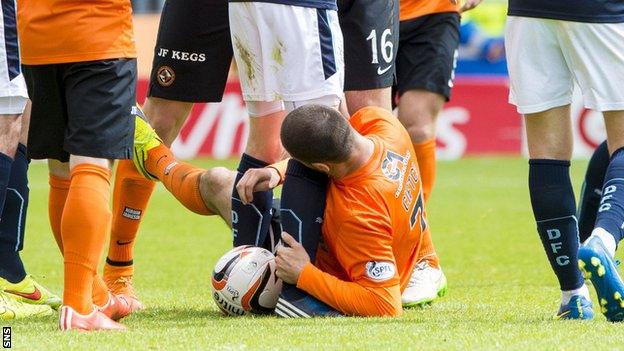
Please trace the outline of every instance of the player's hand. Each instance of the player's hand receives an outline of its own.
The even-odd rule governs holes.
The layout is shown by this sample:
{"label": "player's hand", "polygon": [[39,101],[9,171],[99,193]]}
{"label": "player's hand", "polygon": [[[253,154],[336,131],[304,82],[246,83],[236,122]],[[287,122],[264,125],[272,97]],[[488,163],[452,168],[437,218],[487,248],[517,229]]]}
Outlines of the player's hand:
{"label": "player's hand", "polygon": [[264,168],[259,168],[249,169],[241,178],[236,186],[240,199],[245,204],[250,204],[253,200],[253,192],[266,191],[274,188],[280,183],[280,176],[277,170],[271,167],[266,167]]}
{"label": "player's hand", "polygon": [[285,232],[282,232],[282,240],[287,246],[283,245],[277,248],[276,263],[276,275],[286,283],[296,285],[303,268],[310,262],[310,258],[302,245],[295,240],[292,236]]}
{"label": "player's hand", "polygon": [[462,13],[469,10],[473,9],[479,5],[483,0],[464,0],[459,12]]}

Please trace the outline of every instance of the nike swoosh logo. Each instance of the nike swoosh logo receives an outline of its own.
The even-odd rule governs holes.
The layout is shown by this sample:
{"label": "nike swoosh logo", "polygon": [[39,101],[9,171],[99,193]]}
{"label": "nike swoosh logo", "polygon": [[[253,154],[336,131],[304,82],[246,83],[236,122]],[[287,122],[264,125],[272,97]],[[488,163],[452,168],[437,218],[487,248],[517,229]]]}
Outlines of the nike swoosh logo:
{"label": "nike swoosh logo", "polygon": [[381,75],[385,73],[390,69],[391,69],[393,65],[391,65],[383,69],[380,68],[382,67],[378,67],[377,72],[378,75]]}
{"label": "nike swoosh logo", "polygon": [[133,240],[127,241],[128,242],[123,242],[119,240],[117,240],[116,243],[118,245],[125,245],[129,244],[133,242]]}
{"label": "nike swoosh logo", "polygon": [[28,299],[35,300],[39,300],[42,296],[41,292],[40,291],[36,286],[34,292],[30,293],[26,293],[15,291],[10,290],[6,290],[3,292],[10,294],[19,296]]}

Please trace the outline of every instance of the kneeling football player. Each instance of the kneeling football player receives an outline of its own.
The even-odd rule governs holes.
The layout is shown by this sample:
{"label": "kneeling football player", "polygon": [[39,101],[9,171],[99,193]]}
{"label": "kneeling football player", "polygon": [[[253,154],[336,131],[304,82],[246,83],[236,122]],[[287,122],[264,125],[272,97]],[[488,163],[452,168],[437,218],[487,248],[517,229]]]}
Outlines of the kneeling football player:
{"label": "kneeling football player", "polygon": [[[281,130],[282,143],[292,157],[320,173],[328,174],[331,179],[326,188],[319,188],[327,194],[324,215],[314,218],[317,226],[303,225],[298,232],[283,235],[282,239],[288,245],[277,249],[278,275],[287,283],[295,284],[300,289],[332,307],[327,309],[310,297],[295,301],[280,298],[276,312],[284,317],[303,317],[315,315],[335,315],[336,311],[349,315],[367,316],[398,315],[402,313],[401,294],[409,282],[412,271],[418,260],[434,251],[428,228],[422,196],[420,178],[412,144],[406,131],[391,113],[383,109],[370,107],[362,109],[352,116],[349,122],[334,110],[318,105],[308,105],[296,109],[287,115]],[[233,180],[231,172],[223,169],[204,171],[176,161],[168,149],[161,144],[148,126],[138,120],[135,142],[137,166],[145,175],[160,179],[171,192],[187,207],[202,212],[208,209],[228,220],[227,208],[219,198],[224,197],[217,189],[225,190]],[[242,202],[252,202],[253,193],[277,186],[285,173],[277,166],[249,170],[237,185]],[[282,215],[288,214],[306,224],[309,213],[292,213],[290,208],[281,206]],[[321,243],[313,243],[316,227],[322,235]],[[283,197],[302,195],[283,191]],[[300,201],[311,201],[306,197]]]}

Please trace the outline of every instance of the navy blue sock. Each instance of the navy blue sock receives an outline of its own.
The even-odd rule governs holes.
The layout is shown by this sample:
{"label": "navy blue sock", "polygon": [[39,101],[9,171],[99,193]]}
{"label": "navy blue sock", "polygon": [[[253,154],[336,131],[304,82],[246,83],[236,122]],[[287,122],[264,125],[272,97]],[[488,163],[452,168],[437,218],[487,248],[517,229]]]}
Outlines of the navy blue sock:
{"label": "navy blue sock", "polygon": [[323,173],[308,168],[298,161],[291,159],[288,164],[285,180],[283,186],[280,207],[280,215],[283,231],[288,233],[304,246],[312,262],[314,262],[321,234],[321,229],[324,215],[328,176]]}
{"label": "navy blue sock", "polygon": [[0,276],[14,283],[21,281],[26,275],[24,267],[19,255],[19,251],[23,250],[25,223],[29,197],[28,179],[27,175],[29,160],[26,153],[26,146],[19,144],[17,150],[12,166],[5,199],[5,202],[0,223],[0,257]]}
{"label": "navy blue sock", "polygon": [[595,225],[597,213],[601,198],[603,185],[606,172],[609,165],[610,158],[606,140],[595,150],[589,162],[584,179],[577,216],[579,221],[579,227],[580,243],[584,242],[590,235]]}
{"label": "navy blue sock", "polygon": [[[298,161],[291,159],[288,164],[282,191],[280,207],[280,217],[283,231],[288,233],[301,243],[310,257],[311,261],[314,262],[321,234],[321,229],[324,215],[328,176],[323,173],[310,169]],[[299,290],[295,286],[283,283],[282,296],[288,299],[299,299],[307,295]]]}
{"label": "navy blue sock", "polygon": [[577,264],[577,256],[579,245],[578,225],[575,215],[576,207],[574,194],[569,173],[570,161],[531,159],[529,163],[529,186],[531,201],[539,235],[551,266],[557,277],[562,291],[566,291],[580,288],[584,283],[583,278]]}
{"label": "navy blue sock", "polygon": [[614,152],[605,175],[602,193],[602,198],[598,209],[595,227],[599,227],[604,229],[614,236],[616,243],[619,243],[624,235],[624,229],[621,227],[624,222],[624,148],[620,148]]}
{"label": "navy blue sock", "polygon": [[[271,220],[272,210],[272,201],[273,191],[258,192],[254,193],[253,203],[245,206],[241,201],[235,186],[232,193],[232,217],[233,239],[234,247],[244,245],[262,246],[265,242]],[[238,171],[234,184],[236,185],[245,172],[249,169],[254,168],[261,168],[269,165],[265,162],[254,158],[246,154],[243,154],[237,171]]]}

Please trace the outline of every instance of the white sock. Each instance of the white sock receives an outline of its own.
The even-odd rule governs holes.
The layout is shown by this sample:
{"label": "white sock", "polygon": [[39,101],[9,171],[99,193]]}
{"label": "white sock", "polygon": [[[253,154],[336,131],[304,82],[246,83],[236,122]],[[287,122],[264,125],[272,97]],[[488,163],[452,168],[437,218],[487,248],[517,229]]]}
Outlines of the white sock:
{"label": "white sock", "polygon": [[612,258],[613,256],[614,258],[617,244],[615,240],[614,236],[604,229],[600,227],[596,227],[592,232],[591,236],[587,240],[586,242],[590,240],[594,237],[599,238],[607,250],[607,251]]}
{"label": "white sock", "polygon": [[590,299],[588,287],[584,284],[579,288],[574,290],[562,291],[561,292],[562,296],[561,301],[561,305],[565,305],[568,304],[572,296],[579,295],[583,295],[586,299]]}

